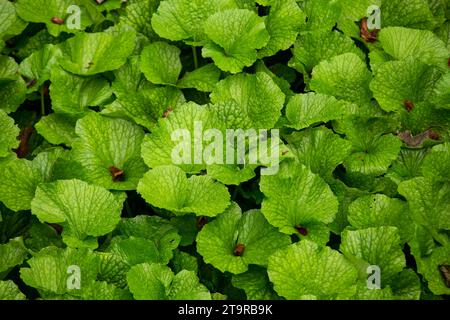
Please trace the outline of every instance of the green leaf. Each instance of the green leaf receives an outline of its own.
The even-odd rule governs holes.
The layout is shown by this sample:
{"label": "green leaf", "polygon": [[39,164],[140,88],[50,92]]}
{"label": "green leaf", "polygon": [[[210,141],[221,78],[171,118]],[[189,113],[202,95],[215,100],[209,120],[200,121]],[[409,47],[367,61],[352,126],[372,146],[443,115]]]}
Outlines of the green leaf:
{"label": "green leaf", "polygon": [[[283,106],[285,97],[280,89],[271,78],[266,73],[259,72],[255,74],[242,74],[230,76],[219,82],[215,89],[211,94],[211,102],[215,104],[225,103],[229,101],[234,101],[239,109],[235,111],[240,114],[233,115],[236,118],[240,116],[243,120],[248,119],[252,122],[247,125],[254,129],[270,129],[274,126],[281,114],[280,112]],[[247,129],[247,127],[240,126],[237,128]],[[237,123],[242,119],[233,120]],[[255,92],[259,93],[256,96]]]}
{"label": "green leaf", "polygon": [[329,226],[333,233],[340,234],[349,224],[347,217],[348,215],[348,209],[350,204],[359,197],[363,196],[368,194],[368,192],[355,188],[348,187],[345,183],[340,180],[335,179],[329,181],[330,187],[333,192],[336,196],[339,202],[339,208],[335,218],[333,222]]}
{"label": "green leaf", "polygon": [[338,22],[338,28],[343,31],[347,35],[359,39],[360,37],[360,29],[355,22],[359,22],[362,18],[367,16],[367,12],[368,8],[372,5],[376,5],[380,7],[382,3],[382,0],[360,0],[356,1],[352,0],[342,0],[338,2],[340,2],[341,12],[341,16]]}
{"label": "green leaf", "polygon": [[402,149],[399,154],[398,159],[393,162],[386,175],[390,179],[398,184],[403,181],[411,179],[415,177],[421,176],[421,166],[426,155],[426,151],[422,149]]}
{"label": "green leaf", "polygon": [[17,79],[19,67],[18,66],[14,59],[8,56],[6,56],[0,55],[0,84],[3,85],[16,80]]}
{"label": "green leaf", "polygon": [[384,134],[384,128],[379,127],[385,125],[382,118],[365,119],[361,118],[353,118],[346,122],[348,125],[345,131],[348,139],[352,144],[351,154],[344,161],[344,165],[348,172],[356,174],[369,175],[375,176],[385,173],[392,162],[397,159],[402,143],[399,138],[391,134]]}
{"label": "green leaf", "polygon": [[[143,263],[156,263],[167,264],[171,257],[166,255],[161,255],[154,241],[143,238],[135,237],[132,236],[128,238],[114,237],[108,249],[108,251],[119,257],[122,262],[126,263],[129,267]],[[161,248],[162,251],[167,251],[167,248]]]}
{"label": "green leaf", "polygon": [[33,86],[28,86],[28,92],[32,92],[38,90],[42,85],[46,81],[50,79],[50,75],[52,70],[57,66],[58,60],[61,54],[57,47],[50,44],[44,46],[41,50],[35,51],[31,55],[21,62],[19,69],[20,74],[25,77],[30,81],[34,82]]}
{"label": "green leaf", "polygon": [[[410,131],[413,136],[417,136],[424,133],[431,128],[435,128],[437,133],[443,136],[448,136],[449,133],[447,128],[450,126],[450,111],[439,109],[432,106],[432,101],[433,97],[427,97],[433,94],[430,90],[423,95],[426,96],[423,101],[416,104],[413,103],[414,107],[412,111],[408,112],[406,108],[399,113],[399,119],[401,122],[401,128],[405,131],[401,131],[402,135],[406,134],[405,142],[409,145],[411,140],[411,147],[420,147],[423,145],[434,144],[430,139],[433,135],[426,137],[428,133],[425,133],[425,139],[421,138],[409,140],[409,135],[407,131]],[[430,88],[432,85],[430,82]]]}
{"label": "green leaf", "polygon": [[357,290],[356,294],[352,298],[352,299],[357,300],[395,300],[394,295],[390,286],[387,286],[383,288],[377,289],[368,288],[367,284],[366,282],[361,280],[358,284],[357,286]]}
{"label": "green leaf", "polygon": [[115,231],[121,235],[129,237],[138,237],[153,241],[158,249],[160,258],[164,261],[169,261],[172,257],[173,253],[172,251],[177,248],[180,242],[180,236],[179,236],[176,228],[168,221],[156,216],[148,216],[140,215],[133,218],[122,219]]}
{"label": "green leaf", "polygon": [[442,40],[443,40],[447,47],[448,48],[450,49],[450,21],[447,21],[444,23],[438,28],[434,31],[437,36]]}
{"label": "green leaf", "polygon": [[144,48],[141,54],[140,61],[140,67],[146,78],[151,82],[155,84],[175,85],[177,82],[182,69],[182,65],[180,59],[181,50],[177,47],[164,42],[154,42]]}
{"label": "green leaf", "polygon": [[347,141],[341,138],[330,130],[324,127],[317,127],[294,133],[286,137],[289,144],[288,147],[297,159],[300,162],[309,168],[313,173],[318,174],[323,178],[327,179],[332,177],[332,173],[339,164],[341,164],[349,153],[352,145]]}
{"label": "green leaf", "polygon": [[338,20],[341,13],[341,5],[339,2],[331,0],[306,0],[304,6],[305,13],[308,18],[306,26],[308,30],[322,29],[331,30],[335,25]]}
{"label": "green leaf", "polygon": [[419,300],[421,295],[421,282],[416,272],[411,269],[405,269],[392,279],[390,286],[396,299],[403,300]]}
{"label": "green leaf", "polygon": [[[204,226],[197,236],[197,250],[202,255],[204,260],[223,272],[227,271],[236,274],[247,272],[249,263],[263,266],[267,265],[268,258],[277,250],[291,243],[288,236],[281,233],[267,222],[263,215],[257,210],[251,210],[243,214],[237,204],[233,204],[224,213],[220,215],[213,221]],[[236,253],[240,246],[243,246],[242,252]]]}
{"label": "green leaf", "polygon": [[59,247],[63,247],[64,245],[59,234],[57,232],[52,226],[45,224],[39,222],[37,218],[34,218],[28,228],[24,236],[24,243],[27,248],[37,252],[46,247],[53,246]]}
{"label": "green leaf", "polygon": [[109,31],[96,33],[81,33],[72,38],[67,40],[60,45],[63,55],[60,64],[64,69],[75,74],[82,75],[91,75],[117,69],[126,63],[126,59],[131,55],[134,49],[136,36],[135,32],[130,30],[124,30],[120,32]]}
{"label": "green leaf", "polygon": [[133,55],[123,67],[115,71],[115,79],[112,86],[114,93],[118,98],[115,102],[104,109],[102,113],[110,115],[118,114],[121,117],[127,117],[133,120],[138,124],[144,126],[149,129],[153,129],[158,119],[162,117],[164,113],[171,108],[175,110],[177,106],[183,104],[185,100],[182,92],[174,87],[164,86],[156,86],[145,80],[140,70],[139,58]]}
{"label": "green leaf", "polygon": [[197,218],[195,214],[188,214],[181,216],[176,216],[170,219],[170,223],[177,229],[181,237],[180,246],[188,246],[193,244],[195,240],[199,230],[198,219],[206,219],[205,217],[201,217]]}
{"label": "green leaf", "polygon": [[281,232],[288,234],[300,234],[295,227],[298,226],[306,229],[332,222],[338,209],[338,201],[329,187],[319,176],[312,173],[308,168],[301,164],[291,161],[285,161],[281,163],[279,172],[275,175],[265,175],[261,177],[260,188],[265,197],[262,203],[261,211],[269,222],[272,225],[279,228]]}
{"label": "green leaf", "polygon": [[[447,240],[443,240],[439,235],[435,234],[441,230],[450,230],[450,205],[447,198],[450,196],[450,184],[447,182],[434,182],[431,179],[422,177],[417,177],[399,184],[398,191],[402,195],[407,199],[412,216],[415,222],[429,229],[437,241],[449,241]],[[445,235],[441,236],[445,239]]]}
{"label": "green leaf", "polygon": [[[76,127],[76,133],[79,137],[73,144],[73,159],[81,164],[89,181],[109,189],[120,190],[130,190],[135,189],[139,180],[143,175],[147,169],[140,155],[141,143],[144,137],[144,133],[141,128],[125,120],[108,118],[96,113],[91,113],[78,121]],[[119,176],[115,178],[114,174],[115,170],[119,172]],[[121,175],[119,171],[123,171]]]}
{"label": "green leaf", "polygon": [[382,194],[377,194],[360,197],[351,203],[348,209],[348,219],[351,225],[357,229],[363,229],[373,227],[392,226],[397,227],[402,241],[405,242],[409,240],[414,232],[414,226],[410,216],[408,207],[406,202],[394,198],[390,198]]}
{"label": "green leaf", "polygon": [[178,81],[177,86],[180,88],[194,88],[200,91],[205,92],[209,92],[213,91],[219,81],[220,76],[222,72],[213,64],[208,64],[204,66],[187,73]]}
{"label": "green leaf", "polygon": [[342,254],[328,247],[320,247],[315,243],[307,240],[303,240],[278,251],[269,258],[268,273],[270,280],[273,284],[276,292],[287,299],[295,300],[312,298],[325,299],[347,298],[353,295],[356,289],[357,272],[350,262],[346,260]]}
{"label": "green leaf", "polygon": [[73,142],[77,137],[75,132],[75,128],[78,117],[70,114],[51,113],[50,115],[42,117],[35,125],[37,132],[42,136],[49,142],[56,145],[63,144],[67,146],[71,146]]}
{"label": "green leaf", "polygon": [[[95,281],[99,266],[99,258],[87,249],[74,249],[70,248],[62,249],[54,247],[47,247],[34,255],[32,258],[27,261],[29,268],[21,268],[20,272],[21,278],[27,285],[37,289],[43,294],[68,294],[72,296],[80,296],[85,290],[89,288],[90,284]],[[71,276],[75,276],[72,270],[73,267],[78,267],[80,272],[80,289],[73,288],[67,285]]]}
{"label": "green leaf", "polygon": [[45,152],[41,153],[32,161],[16,158],[8,162],[0,164],[2,171],[2,179],[0,179],[0,200],[10,209],[16,211],[31,209],[31,201],[35,195],[35,191],[39,183],[46,182],[51,180],[54,167],[56,161],[61,153],[59,149],[57,152]]}
{"label": "green leaf", "polygon": [[229,164],[212,164],[207,166],[207,173],[213,178],[224,184],[229,185],[238,185],[251,179],[256,176],[255,171],[257,165],[251,165]]}
{"label": "green leaf", "polygon": [[87,184],[85,181],[75,180],[60,180],[56,182],[41,184],[37,188],[35,196],[31,204],[32,213],[36,215],[41,222],[56,223],[62,224],[64,228],[63,235],[63,240],[69,245],[86,240],[92,242],[97,241],[91,237],[98,237],[106,234],[114,230],[120,219],[122,204],[117,201],[113,194],[101,187]]}
{"label": "green leaf", "polygon": [[125,288],[127,285],[126,278],[126,274],[130,268],[127,264],[120,259],[120,257],[112,253],[102,252],[97,252],[100,262],[99,268],[99,272],[96,278],[101,281],[105,281],[114,285],[119,288]]}
{"label": "green leaf", "polygon": [[372,97],[369,87],[369,83],[372,77],[365,63],[355,53],[344,53],[344,54],[333,57],[331,59],[320,62],[313,70],[310,85],[311,89],[319,93],[331,95],[337,98],[356,103],[362,107],[369,105]]}
{"label": "green leaf", "polygon": [[237,275],[233,275],[232,280],[233,286],[241,289],[245,291],[248,300],[279,300],[280,298],[273,289],[273,286],[270,281],[268,277],[266,269],[259,267],[255,266],[251,266],[247,272]]}
{"label": "green leaf", "polygon": [[132,296],[129,291],[124,289],[118,288],[113,285],[103,281],[95,281],[90,284],[82,293],[82,300],[107,300],[109,301],[114,300],[131,300]]}
{"label": "green leaf", "polygon": [[340,246],[340,250],[355,266],[359,271],[360,276],[363,280],[367,275],[367,266],[372,265],[380,266],[381,271],[381,286],[383,287],[387,284],[391,283],[393,277],[403,270],[406,265],[405,257],[402,251],[401,243],[397,227],[383,226],[382,227],[370,228],[355,231],[345,230],[342,234],[342,241]]}
{"label": "green leaf", "polygon": [[[417,259],[418,272],[424,276],[428,283],[428,287],[434,294],[439,295],[443,294],[446,295],[450,294],[450,289],[446,283],[448,284],[448,268],[450,264],[450,247],[448,244],[447,246],[436,248],[430,257]],[[447,269],[446,277],[444,276],[445,272],[441,271],[442,267],[446,265]]]}
{"label": "green leaf", "polygon": [[353,113],[357,108],[357,106],[349,103],[342,100],[338,100],[332,96],[310,92],[312,93],[298,94],[292,97],[286,107],[286,116],[290,123],[289,125],[298,130],[302,129],[321,122],[327,122],[331,120],[341,119],[342,118]]}
{"label": "green leaf", "polygon": [[382,14],[382,23],[383,27],[394,26],[400,26],[417,29],[433,29],[438,25],[431,9],[431,1],[425,0],[413,0],[406,2],[399,0],[393,0],[391,1],[383,1],[381,8]]}
{"label": "green leaf", "polygon": [[152,18],[152,27],[159,36],[174,41],[184,40],[189,43],[193,42],[195,44],[206,38],[204,30],[205,21],[210,16],[216,12],[228,8],[232,8],[237,7],[231,1],[223,0],[213,0],[205,2],[204,0],[165,0],[160,3],[157,11]]}
{"label": "green leaf", "polygon": [[428,65],[434,65],[440,67],[445,70],[448,68],[447,63],[450,52],[446,47],[445,43],[429,30],[418,30],[399,27],[388,27],[381,30],[378,38],[384,50],[390,55],[396,59],[400,60],[405,59],[410,57],[418,60]]}
{"label": "green leaf", "polygon": [[438,181],[450,181],[450,143],[446,142],[444,144],[438,145],[432,148],[430,152],[425,156],[421,169],[423,174],[425,177],[434,179]]}
{"label": "green leaf", "polygon": [[314,67],[318,65],[323,60],[328,60],[336,56],[346,53],[353,53],[363,58],[362,52],[355,44],[350,37],[338,32],[328,30],[321,29],[307,32],[301,32],[292,50],[293,56],[289,62],[289,65],[305,75],[310,75]]}
{"label": "green leaf", "polygon": [[391,61],[381,64],[378,69],[372,82],[370,83],[370,87],[376,100],[385,111],[398,111],[405,108],[405,101],[409,101],[416,105],[420,103],[429,101],[431,98],[433,87],[439,76],[435,68],[431,68],[425,64],[412,58],[398,61]]}
{"label": "green leaf", "polygon": [[10,280],[6,280],[8,281],[0,281],[0,300],[26,300],[26,296],[22,293],[14,282]]}
{"label": "green leaf", "polygon": [[7,0],[0,0],[0,21],[2,21],[2,25],[0,27],[0,41],[5,40],[13,36],[20,34],[26,26],[26,24],[23,20],[19,18],[16,12],[16,9],[14,4]]}
{"label": "green leaf", "polygon": [[146,173],[139,183],[137,190],[147,202],[157,207],[168,210],[180,215],[188,213],[195,213],[196,215],[215,216],[225,210],[229,204],[230,196],[225,186],[215,181],[208,176],[196,176],[186,177],[186,173],[176,166],[159,166]]}
{"label": "green leaf", "polygon": [[[174,164],[173,155],[187,161],[178,161],[177,165],[186,172],[195,173],[205,169],[206,165],[201,161],[195,161],[195,155],[202,155],[202,150],[200,153],[197,148],[203,146],[201,129],[206,130],[210,128],[209,115],[208,109],[191,102],[177,107],[174,111],[169,113],[167,117],[159,120],[158,125],[150,134],[145,136],[142,145],[142,157],[147,165],[152,168],[162,165],[170,165]],[[178,135],[181,131],[182,136]],[[183,152],[180,151],[180,146]]]}
{"label": "green leaf", "polygon": [[23,238],[13,238],[8,243],[4,244],[0,244],[0,276],[5,275],[14,267],[20,264],[27,258],[28,254],[23,242]]}
{"label": "green leaf", "polygon": [[172,260],[173,269],[175,273],[179,273],[180,271],[185,270],[191,271],[197,274],[198,270],[198,259],[195,257],[185,252],[179,250],[175,250],[174,252],[174,256]]}
{"label": "green leaf", "polygon": [[450,72],[445,73],[436,84],[434,90],[434,96],[433,103],[436,108],[443,109],[450,109],[450,76]]}
{"label": "green leaf", "polygon": [[[91,16],[92,11],[87,2],[80,0],[18,0],[16,6],[17,12],[20,17],[26,21],[37,23],[45,23],[50,34],[56,37],[62,32],[74,33],[84,29],[98,20],[99,16]],[[80,17],[81,18],[80,25],[80,29],[69,28],[69,27],[66,23],[70,16],[68,9],[71,5],[77,5],[81,8]],[[66,21],[62,24],[57,24],[52,22],[52,18],[56,17]]]}
{"label": "green leaf", "polygon": [[[155,39],[158,37],[152,27],[151,23],[151,19],[153,15],[156,11],[160,3],[160,0],[152,0],[148,1],[146,0],[144,1],[134,1],[127,4],[124,14],[121,14],[119,20],[120,22],[132,27],[135,31],[140,33],[144,35],[150,39]],[[106,4],[111,1],[107,1]]]}
{"label": "green leaf", "polygon": [[258,57],[261,58],[275,55],[278,51],[287,49],[293,45],[301,28],[305,25],[306,16],[299,7],[295,0],[275,0],[270,3],[270,10],[265,22],[267,30],[270,36],[269,42],[262,50],[258,52]]}
{"label": "green leaf", "polygon": [[12,57],[5,56],[0,55],[0,99],[2,102],[0,108],[7,113],[16,111],[19,106],[25,101],[27,88],[24,80],[19,74],[19,68],[17,64]]}
{"label": "green leaf", "polygon": [[8,116],[4,111],[0,109],[0,130],[2,133],[0,136],[0,158],[5,157],[11,154],[11,150],[19,146],[19,140],[16,138],[19,136],[20,130],[15,124],[13,119]]}
{"label": "green leaf", "polygon": [[206,287],[199,283],[199,280],[193,271],[184,270],[174,275],[172,271],[167,267],[159,264],[141,264],[131,268],[127,275],[127,279],[130,290],[133,294],[135,299],[140,300],[211,300],[210,294]]}
{"label": "green leaf", "polygon": [[216,13],[209,17],[204,24],[205,32],[211,41],[207,42],[202,50],[203,57],[213,59],[215,63],[221,70],[233,73],[238,73],[245,67],[251,66],[257,59],[257,54],[256,49],[260,49],[267,45],[270,37],[265,27],[264,19],[251,11],[243,9],[231,9]]}
{"label": "green leaf", "polygon": [[75,114],[80,115],[89,110],[88,107],[100,106],[110,98],[112,93],[109,83],[106,79],[99,77],[84,77],[75,75],[67,72],[60,68],[53,68],[50,79],[51,81],[50,90],[50,94],[52,102],[52,108],[55,112],[60,113]]}

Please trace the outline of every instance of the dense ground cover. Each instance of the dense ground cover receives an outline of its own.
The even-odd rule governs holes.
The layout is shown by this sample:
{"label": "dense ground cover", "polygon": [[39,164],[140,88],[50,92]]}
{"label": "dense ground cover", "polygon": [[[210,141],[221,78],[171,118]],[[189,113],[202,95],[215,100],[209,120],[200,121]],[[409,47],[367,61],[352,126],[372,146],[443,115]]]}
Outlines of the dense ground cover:
{"label": "dense ground cover", "polygon": [[[442,299],[450,294],[450,0],[193,0],[0,0],[0,299]],[[251,147],[239,158],[238,143],[231,148],[232,162],[221,161],[231,142],[223,138],[229,129],[260,133],[258,151],[267,145],[270,156],[252,161]],[[245,147],[252,145],[248,136]]]}

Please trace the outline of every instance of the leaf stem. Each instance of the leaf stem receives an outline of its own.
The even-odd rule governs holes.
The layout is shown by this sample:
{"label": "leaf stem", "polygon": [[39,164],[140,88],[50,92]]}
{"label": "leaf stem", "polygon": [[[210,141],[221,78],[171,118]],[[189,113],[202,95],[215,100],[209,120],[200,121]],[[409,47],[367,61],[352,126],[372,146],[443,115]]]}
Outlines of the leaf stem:
{"label": "leaf stem", "polygon": [[40,91],[41,98],[40,96],[41,106],[41,112],[42,116],[45,116],[45,101],[44,94],[45,88],[43,84]]}
{"label": "leaf stem", "polygon": [[195,69],[198,69],[199,65],[198,60],[197,51],[195,46],[192,46],[192,48],[194,63]]}

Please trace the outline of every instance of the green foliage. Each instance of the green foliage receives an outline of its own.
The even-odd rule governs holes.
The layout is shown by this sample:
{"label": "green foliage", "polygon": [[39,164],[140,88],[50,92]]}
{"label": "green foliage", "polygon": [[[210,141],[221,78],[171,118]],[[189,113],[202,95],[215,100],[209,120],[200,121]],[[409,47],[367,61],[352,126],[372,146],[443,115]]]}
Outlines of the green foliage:
{"label": "green foliage", "polygon": [[[111,0],[0,0],[0,300],[49,299],[114,300],[140,299],[177,300],[261,300],[306,299],[391,300],[446,299],[450,293],[450,4],[442,0]],[[381,8],[381,30],[364,30],[364,21],[372,4]],[[369,289],[370,268],[379,267],[380,288]],[[70,24],[76,17],[79,8],[80,26]],[[263,159],[265,145],[273,161]]]}

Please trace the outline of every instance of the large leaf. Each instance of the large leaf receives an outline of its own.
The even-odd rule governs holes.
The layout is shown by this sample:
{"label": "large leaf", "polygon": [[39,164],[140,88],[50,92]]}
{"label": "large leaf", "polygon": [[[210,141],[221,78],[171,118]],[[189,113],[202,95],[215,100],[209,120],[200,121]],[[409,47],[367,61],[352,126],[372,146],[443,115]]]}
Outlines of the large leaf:
{"label": "large leaf", "polygon": [[54,167],[56,161],[62,152],[58,150],[55,152],[45,152],[41,153],[32,161],[24,159],[14,159],[8,162],[0,164],[2,171],[2,179],[0,179],[0,201],[4,203],[7,207],[15,211],[31,209],[31,201],[35,194],[36,189],[39,183],[51,181]]}
{"label": "large leaf", "polygon": [[[74,33],[84,29],[95,22],[99,22],[103,19],[96,10],[94,3],[81,0],[18,0],[16,6],[17,12],[20,17],[26,21],[37,23],[45,23],[49,32],[53,36],[57,36],[62,32]],[[66,23],[71,14],[68,10],[71,5],[77,5],[80,10],[80,29],[69,27]],[[56,23],[51,20],[54,18],[58,18],[63,20],[63,23]]]}
{"label": "large leaf", "polygon": [[15,5],[7,0],[0,0],[0,20],[2,23],[0,27],[0,42],[18,34],[20,34],[26,26],[26,23],[17,15]]}
{"label": "large leaf", "polygon": [[446,47],[443,41],[430,31],[426,30],[418,30],[399,27],[390,27],[388,28],[383,28],[380,33],[379,39],[384,50],[393,57],[400,60],[410,57],[414,58],[428,65],[435,65],[445,69],[448,67],[447,62],[450,52]]}
{"label": "large leaf", "polygon": [[342,163],[349,153],[352,145],[347,141],[341,138],[330,130],[323,127],[317,127],[294,133],[286,138],[289,143],[288,146],[298,161],[310,168],[313,173],[318,174],[325,179],[332,177],[332,173],[338,165]]}
{"label": "large leaf", "polygon": [[137,190],[147,202],[157,207],[165,209],[181,215],[189,213],[194,213],[198,215],[211,216],[215,216],[224,211],[229,204],[230,196],[225,186],[215,181],[208,176],[196,176],[186,177],[186,173],[176,166],[159,166],[146,173],[139,183]]}
{"label": "large leaf", "polygon": [[346,260],[342,254],[328,247],[320,247],[315,243],[307,240],[303,240],[277,252],[269,258],[268,273],[275,290],[278,294],[288,299],[326,299],[347,298],[353,295],[356,289],[357,270]]}
{"label": "large leaf", "polygon": [[162,165],[170,165],[175,164],[179,166],[186,172],[199,172],[207,167],[203,159],[203,130],[209,129],[211,125],[209,121],[209,113],[207,108],[191,102],[181,106],[169,113],[167,117],[159,120],[158,125],[149,135],[146,135],[142,144],[142,157],[147,165],[152,168]]}
{"label": "large leaf", "polygon": [[340,250],[348,259],[354,263],[363,279],[367,276],[367,267],[374,264],[380,268],[381,282],[382,287],[389,283],[395,275],[402,271],[406,264],[405,258],[400,243],[400,238],[398,234],[398,229],[394,227],[380,227],[376,228],[370,228],[353,231],[344,231],[342,234],[342,242],[340,246]]}
{"label": "large leaf", "polygon": [[[74,249],[70,248],[62,249],[54,247],[47,247],[35,255],[27,261],[29,267],[20,269],[21,278],[26,284],[37,289],[44,295],[55,294],[61,295],[66,294],[73,296],[78,297],[88,288],[95,279],[99,268],[99,258],[87,249]],[[74,270],[79,270],[80,279],[80,284],[79,289],[68,285],[69,278]]]}
{"label": "large leaf", "polygon": [[202,56],[212,58],[217,66],[224,71],[235,73],[241,72],[243,68],[251,66],[257,59],[257,50],[267,45],[270,37],[265,27],[264,20],[252,11],[241,9],[231,9],[213,14],[205,21],[205,32],[211,41],[207,42],[202,50]]}
{"label": "large leaf", "polygon": [[118,99],[104,109],[102,113],[114,116],[124,117],[132,119],[138,124],[151,129],[156,125],[158,119],[162,117],[167,110],[174,110],[185,101],[183,94],[180,90],[169,86],[156,86],[145,80],[140,69],[139,58],[136,56],[129,58],[128,63],[115,72],[115,79],[112,85],[114,93]]}
{"label": "large leaf", "polygon": [[267,261],[271,254],[289,244],[290,240],[288,236],[281,233],[268,223],[262,214],[257,210],[252,210],[242,214],[241,210],[237,204],[233,203],[224,213],[220,215],[213,221],[207,224],[197,236],[197,248],[199,253],[203,256],[204,260],[223,272],[227,271],[236,274],[246,272],[249,264],[253,264],[267,266]]}
{"label": "large leaf", "polygon": [[270,12],[265,21],[267,30],[270,36],[269,42],[258,54],[259,58],[263,57],[275,55],[278,51],[287,49],[294,43],[301,28],[305,23],[306,17],[302,10],[299,7],[295,0],[275,0],[271,2]]}
{"label": "large leaf", "polygon": [[0,300],[26,300],[26,296],[22,293],[14,282],[10,280],[6,280],[8,281],[0,281]]}
{"label": "large leaf", "polygon": [[185,270],[180,271],[175,276],[169,267],[158,264],[141,264],[131,268],[127,275],[127,279],[130,290],[133,294],[135,299],[140,300],[211,300],[210,294],[206,287],[199,283],[199,280],[194,272]]}
{"label": "large leaf", "polygon": [[83,241],[89,242],[88,246],[96,244],[95,238],[106,234],[114,230],[120,219],[122,204],[116,199],[112,193],[101,187],[90,185],[85,182],[78,180],[61,180],[52,183],[40,184],[37,189],[35,197],[31,204],[32,213],[36,215],[41,222],[58,223],[64,225],[63,237],[64,241],[70,246],[81,246]]}
{"label": "large leaf", "polygon": [[[338,209],[338,201],[329,187],[319,176],[312,173],[308,168],[301,164],[291,161],[286,161],[281,164],[279,172],[275,175],[266,175],[261,177],[260,187],[265,196],[262,204],[261,211],[270,223],[274,226],[279,228],[282,233],[291,234],[305,235],[305,230],[308,236],[314,237],[314,231],[319,226],[332,222]],[[302,227],[304,231],[299,231]],[[313,229],[308,232],[309,228]]]}
{"label": "large leaf", "polygon": [[412,217],[417,223],[426,227],[430,230],[437,241],[446,242],[448,241],[445,235],[439,235],[438,232],[444,230],[450,230],[450,205],[447,200],[450,194],[450,184],[447,182],[434,182],[431,178],[417,177],[399,184],[399,193],[406,197],[408,201],[409,207],[412,213]]}
{"label": "large leaf", "polygon": [[365,63],[355,53],[344,53],[344,54],[333,57],[320,63],[313,69],[312,78],[310,85],[313,90],[317,92],[334,96],[337,98],[356,103],[362,107],[370,105],[370,100],[372,96],[368,85],[372,77]]}
{"label": "large leaf", "polygon": [[358,229],[363,229],[372,227],[391,226],[396,226],[403,241],[410,239],[414,231],[414,225],[411,219],[409,209],[408,211],[407,203],[398,199],[388,197],[382,194],[377,194],[360,197],[351,203],[348,209],[349,213],[347,218],[352,226]]}
{"label": "large leaf", "polygon": [[182,69],[182,65],[179,57],[181,52],[179,48],[164,42],[154,42],[144,48],[141,54],[141,59],[140,63],[141,69],[149,81],[155,84],[170,84],[175,85],[177,82]]}
{"label": "large leaf", "polygon": [[[280,115],[280,110],[282,109],[285,97],[281,90],[267,74],[259,72],[253,75],[247,74],[246,73],[228,77],[219,83],[211,95],[211,101],[215,104],[224,103],[228,101],[233,101],[239,109],[235,111],[237,113],[230,116],[235,123],[239,123],[242,117],[242,122],[247,122],[248,128],[260,129],[269,129],[273,127],[277,121]],[[240,126],[237,128],[247,129],[247,127]],[[229,108],[225,111],[229,112]],[[255,92],[259,93],[256,96]]]}
{"label": "large leaf", "polygon": [[308,93],[304,94],[299,94],[292,97],[286,107],[286,116],[290,123],[289,125],[297,129],[302,129],[321,122],[326,122],[333,120],[340,119],[354,112],[357,108],[357,106],[342,100],[338,100],[332,96],[316,93]]}
{"label": "large leaf", "polygon": [[52,109],[56,112],[71,114],[82,114],[88,110],[88,107],[94,107],[99,106],[109,99],[112,94],[109,84],[106,80],[100,77],[84,77],[75,75],[65,71],[60,68],[53,68],[50,79],[51,81],[50,90],[50,94],[52,102]]}
{"label": "large leaf", "polygon": [[93,33],[81,33],[61,44],[61,48],[63,55],[60,63],[63,68],[68,71],[80,75],[91,75],[117,69],[124,65],[128,56],[130,56],[134,49],[136,36],[134,31],[124,30],[121,32],[114,32],[116,31]]}
{"label": "large leaf", "polygon": [[439,76],[436,70],[419,61],[412,58],[406,58],[405,60],[395,61],[389,61],[379,66],[373,80],[370,84],[370,88],[373,92],[374,96],[382,108],[386,111],[398,111],[406,108],[405,102],[410,102],[413,106],[422,102],[426,102],[430,100],[433,90],[432,90]]}
{"label": "large leaf", "polygon": [[22,238],[14,238],[16,239],[11,239],[8,243],[4,244],[0,244],[0,274],[5,275],[14,267],[20,264],[27,258],[28,254],[23,242]]}
{"label": "large leaf", "polygon": [[213,0],[205,2],[204,0],[163,0],[152,18],[152,27],[159,36],[174,41],[184,40],[188,42],[197,43],[206,38],[204,31],[204,25],[207,18],[216,12],[223,9],[236,7],[232,1],[222,0]]}
{"label": "large leaf", "polygon": [[46,81],[50,79],[50,75],[52,70],[56,67],[61,54],[59,50],[54,45],[48,44],[38,51],[34,51],[31,55],[21,62],[19,69],[20,74],[30,81],[27,87],[29,92],[35,91]]}
{"label": "large leaf", "polygon": [[76,129],[76,133],[79,137],[73,144],[73,159],[77,161],[82,165],[88,179],[92,182],[102,186],[108,189],[123,190],[130,190],[135,189],[138,182],[147,169],[143,161],[140,156],[140,148],[144,133],[141,128],[126,120],[109,118],[96,113],[91,113],[86,116],[77,122]]}
{"label": "large leaf", "polygon": [[298,38],[292,51],[293,56],[289,62],[289,66],[306,75],[310,75],[314,67],[319,64],[323,60],[327,60],[331,58],[348,52],[356,54],[361,57],[363,56],[361,51],[350,38],[341,33],[333,31],[320,29],[312,31],[300,33]]}

